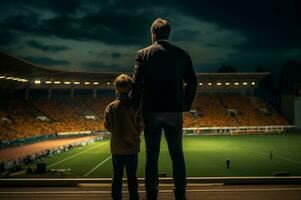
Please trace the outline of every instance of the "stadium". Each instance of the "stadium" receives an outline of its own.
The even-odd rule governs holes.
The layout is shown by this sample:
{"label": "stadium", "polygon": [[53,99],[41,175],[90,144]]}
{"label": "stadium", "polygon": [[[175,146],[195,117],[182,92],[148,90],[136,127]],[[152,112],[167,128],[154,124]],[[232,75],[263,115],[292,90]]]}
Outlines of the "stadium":
{"label": "stadium", "polygon": [[[50,184],[57,185],[64,184],[69,185],[89,183],[109,183],[112,176],[112,166],[110,149],[109,145],[110,135],[105,129],[103,123],[104,108],[115,98],[113,81],[119,73],[85,73],[53,70],[1,52],[0,57],[0,85],[1,89],[0,112],[1,125],[0,130],[0,159],[1,185],[45,185]],[[297,132],[299,120],[295,119],[295,123],[289,123],[285,117],[260,95],[260,83],[270,74],[266,72],[258,73],[197,73],[198,85],[197,93],[191,110],[184,114],[184,139],[183,143],[187,167],[188,183],[249,183],[252,179],[256,184],[271,183],[298,183],[301,172],[300,141],[301,137]],[[159,170],[162,183],[171,183],[172,170],[166,142],[162,138],[159,162]],[[145,144],[142,139],[138,171],[139,180],[143,183],[145,153],[143,149]],[[296,84],[296,92],[293,97],[296,106],[293,112],[296,116],[300,116],[300,100],[298,96],[298,84]],[[285,95],[282,99],[289,99]]]}

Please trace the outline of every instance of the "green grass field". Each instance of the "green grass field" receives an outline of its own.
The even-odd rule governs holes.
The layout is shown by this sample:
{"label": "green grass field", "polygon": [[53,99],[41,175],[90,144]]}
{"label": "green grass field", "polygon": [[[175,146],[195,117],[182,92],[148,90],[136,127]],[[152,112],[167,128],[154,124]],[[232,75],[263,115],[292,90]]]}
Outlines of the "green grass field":
{"label": "green grass field", "polygon": [[[229,136],[184,136],[183,143],[185,155],[187,176],[192,177],[225,176],[271,176],[275,172],[289,172],[293,175],[301,175],[301,135],[295,134],[284,134],[280,135],[251,135]],[[46,159],[48,169],[53,168],[60,169],[71,168],[71,176],[82,177],[99,177],[104,178],[112,176],[112,163],[109,145],[109,138],[105,140],[93,143],[89,145],[71,150],[60,154],[54,157]],[[167,145],[164,138],[161,139],[161,150],[159,160],[159,172],[166,172],[168,177],[172,175],[171,163],[168,152]],[[142,137],[141,150],[139,156],[138,177],[144,177],[145,147]],[[226,159],[231,159],[231,165],[230,169],[226,169]],[[270,159],[270,152],[273,151],[273,160]]]}

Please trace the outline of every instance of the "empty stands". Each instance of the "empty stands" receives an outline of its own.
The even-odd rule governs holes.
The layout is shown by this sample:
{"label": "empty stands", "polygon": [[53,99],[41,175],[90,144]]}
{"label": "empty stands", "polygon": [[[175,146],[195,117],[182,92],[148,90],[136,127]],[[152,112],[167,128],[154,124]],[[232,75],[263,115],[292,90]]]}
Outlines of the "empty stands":
{"label": "empty stands", "polygon": [[[64,97],[57,97],[50,100],[46,98],[36,98],[27,100],[14,98],[6,100],[2,100],[0,106],[0,118],[2,119],[0,128],[1,136],[0,140],[9,140],[55,133],[60,132],[93,131],[99,131],[104,130],[103,121],[104,109],[114,98],[114,96],[93,98],[92,96],[78,96],[73,99]],[[287,125],[287,121],[270,106],[261,99],[257,97],[251,97],[244,95],[198,95],[195,99],[192,108],[195,111],[194,114],[184,113],[184,127],[217,127],[250,126]],[[37,115],[45,115],[50,121],[41,121],[36,119]],[[96,120],[86,119],[84,115],[95,115]],[[235,111],[236,115],[232,115],[228,110]],[[4,122],[4,118],[8,118],[10,122]],[[268,112],[261,112],[263,110]]]}

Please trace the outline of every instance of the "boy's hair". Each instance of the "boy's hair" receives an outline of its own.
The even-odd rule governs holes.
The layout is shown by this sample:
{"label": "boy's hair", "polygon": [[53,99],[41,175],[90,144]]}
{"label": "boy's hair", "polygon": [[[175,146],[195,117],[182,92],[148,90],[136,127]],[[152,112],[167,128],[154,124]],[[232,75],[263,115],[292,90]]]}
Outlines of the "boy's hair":
{"label": "boy's hair", "polygon": [[151,32],[157,36],[157,39],[168,39],[171,31],[171,27],[168,21],[164,19],[158,18],[153,22],[153,24],[151,26]]}
{"label": "boy's hair", "polygon": [[116,94],[128,94],[132,87],[133,79],[129,76],[125,74],[123,74],[119,75],[115,80],[114,83],[116,92],[118,93]]}

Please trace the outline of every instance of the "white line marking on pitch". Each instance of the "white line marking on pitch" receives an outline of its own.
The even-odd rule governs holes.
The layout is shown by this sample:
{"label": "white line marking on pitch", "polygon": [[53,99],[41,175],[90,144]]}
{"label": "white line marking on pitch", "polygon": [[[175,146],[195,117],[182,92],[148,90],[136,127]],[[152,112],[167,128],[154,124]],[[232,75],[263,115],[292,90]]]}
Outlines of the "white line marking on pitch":
{"label": "white line marking on pitch", "polygon": [[[301,191],[301,188],[252,188],[240,189],[236,188],[238,189],[189,189],[185,191],[190,192],[248,192],[252,191],[256,192],[261,191]],[[110,191],[88,190],[85,190],[87,191],[10,191],[2,192],[1,190],[0,194],[108,194],[112,192]],[[170,189],[171,190],[159,190],[159,193],[169,193],[174,191]],[[138,191],[141,193],[145,193],[147,191],[142,190]],[[123,191],[123,193],[127,193],[127,191]]]}
{"label": "white line marking on pitch", "polygon": [[296,160],[287,158],[280,156],[276,156],[278,155],[274,156],[279,159],[291,162],[301,165],[301,162],[300,162]]}
{"label": "white line marking on pitch", "polygon": [[[281,156],[275,155],[274,158],[278,158],[278,159],[287,161],[297,164],[301,165],[301,162],[298,161],[293,159],[286,158]],[[243,148],[246,149],[247,149],[247,151],[253,152],[263,156],[267,156],[269,154],[261,152],[260,151],[252,150],[249,148]],[[241,147],[235,146],[233,147],[237,148],[244,149]]]}
{"label": "white line marking on pitch", "polygon": [[84,177],[88,176],[90,174],[99,167],[110,159],[112,156],[107,157],[105,160],[104,160],[101,162],[96,166],[84,175]]}
{"label": "white line marking on pitch", "polygon": [[50,168],[59,164],[68,160],[70,160],[70,159],[75,157],[88,151],[99,147],[102,146],[107,143],[107,142],[100,145],[97,145],[95,146],[80,152],[72,155],[64,159],[54,163],[50,165],[49,164],[49,168]]}

